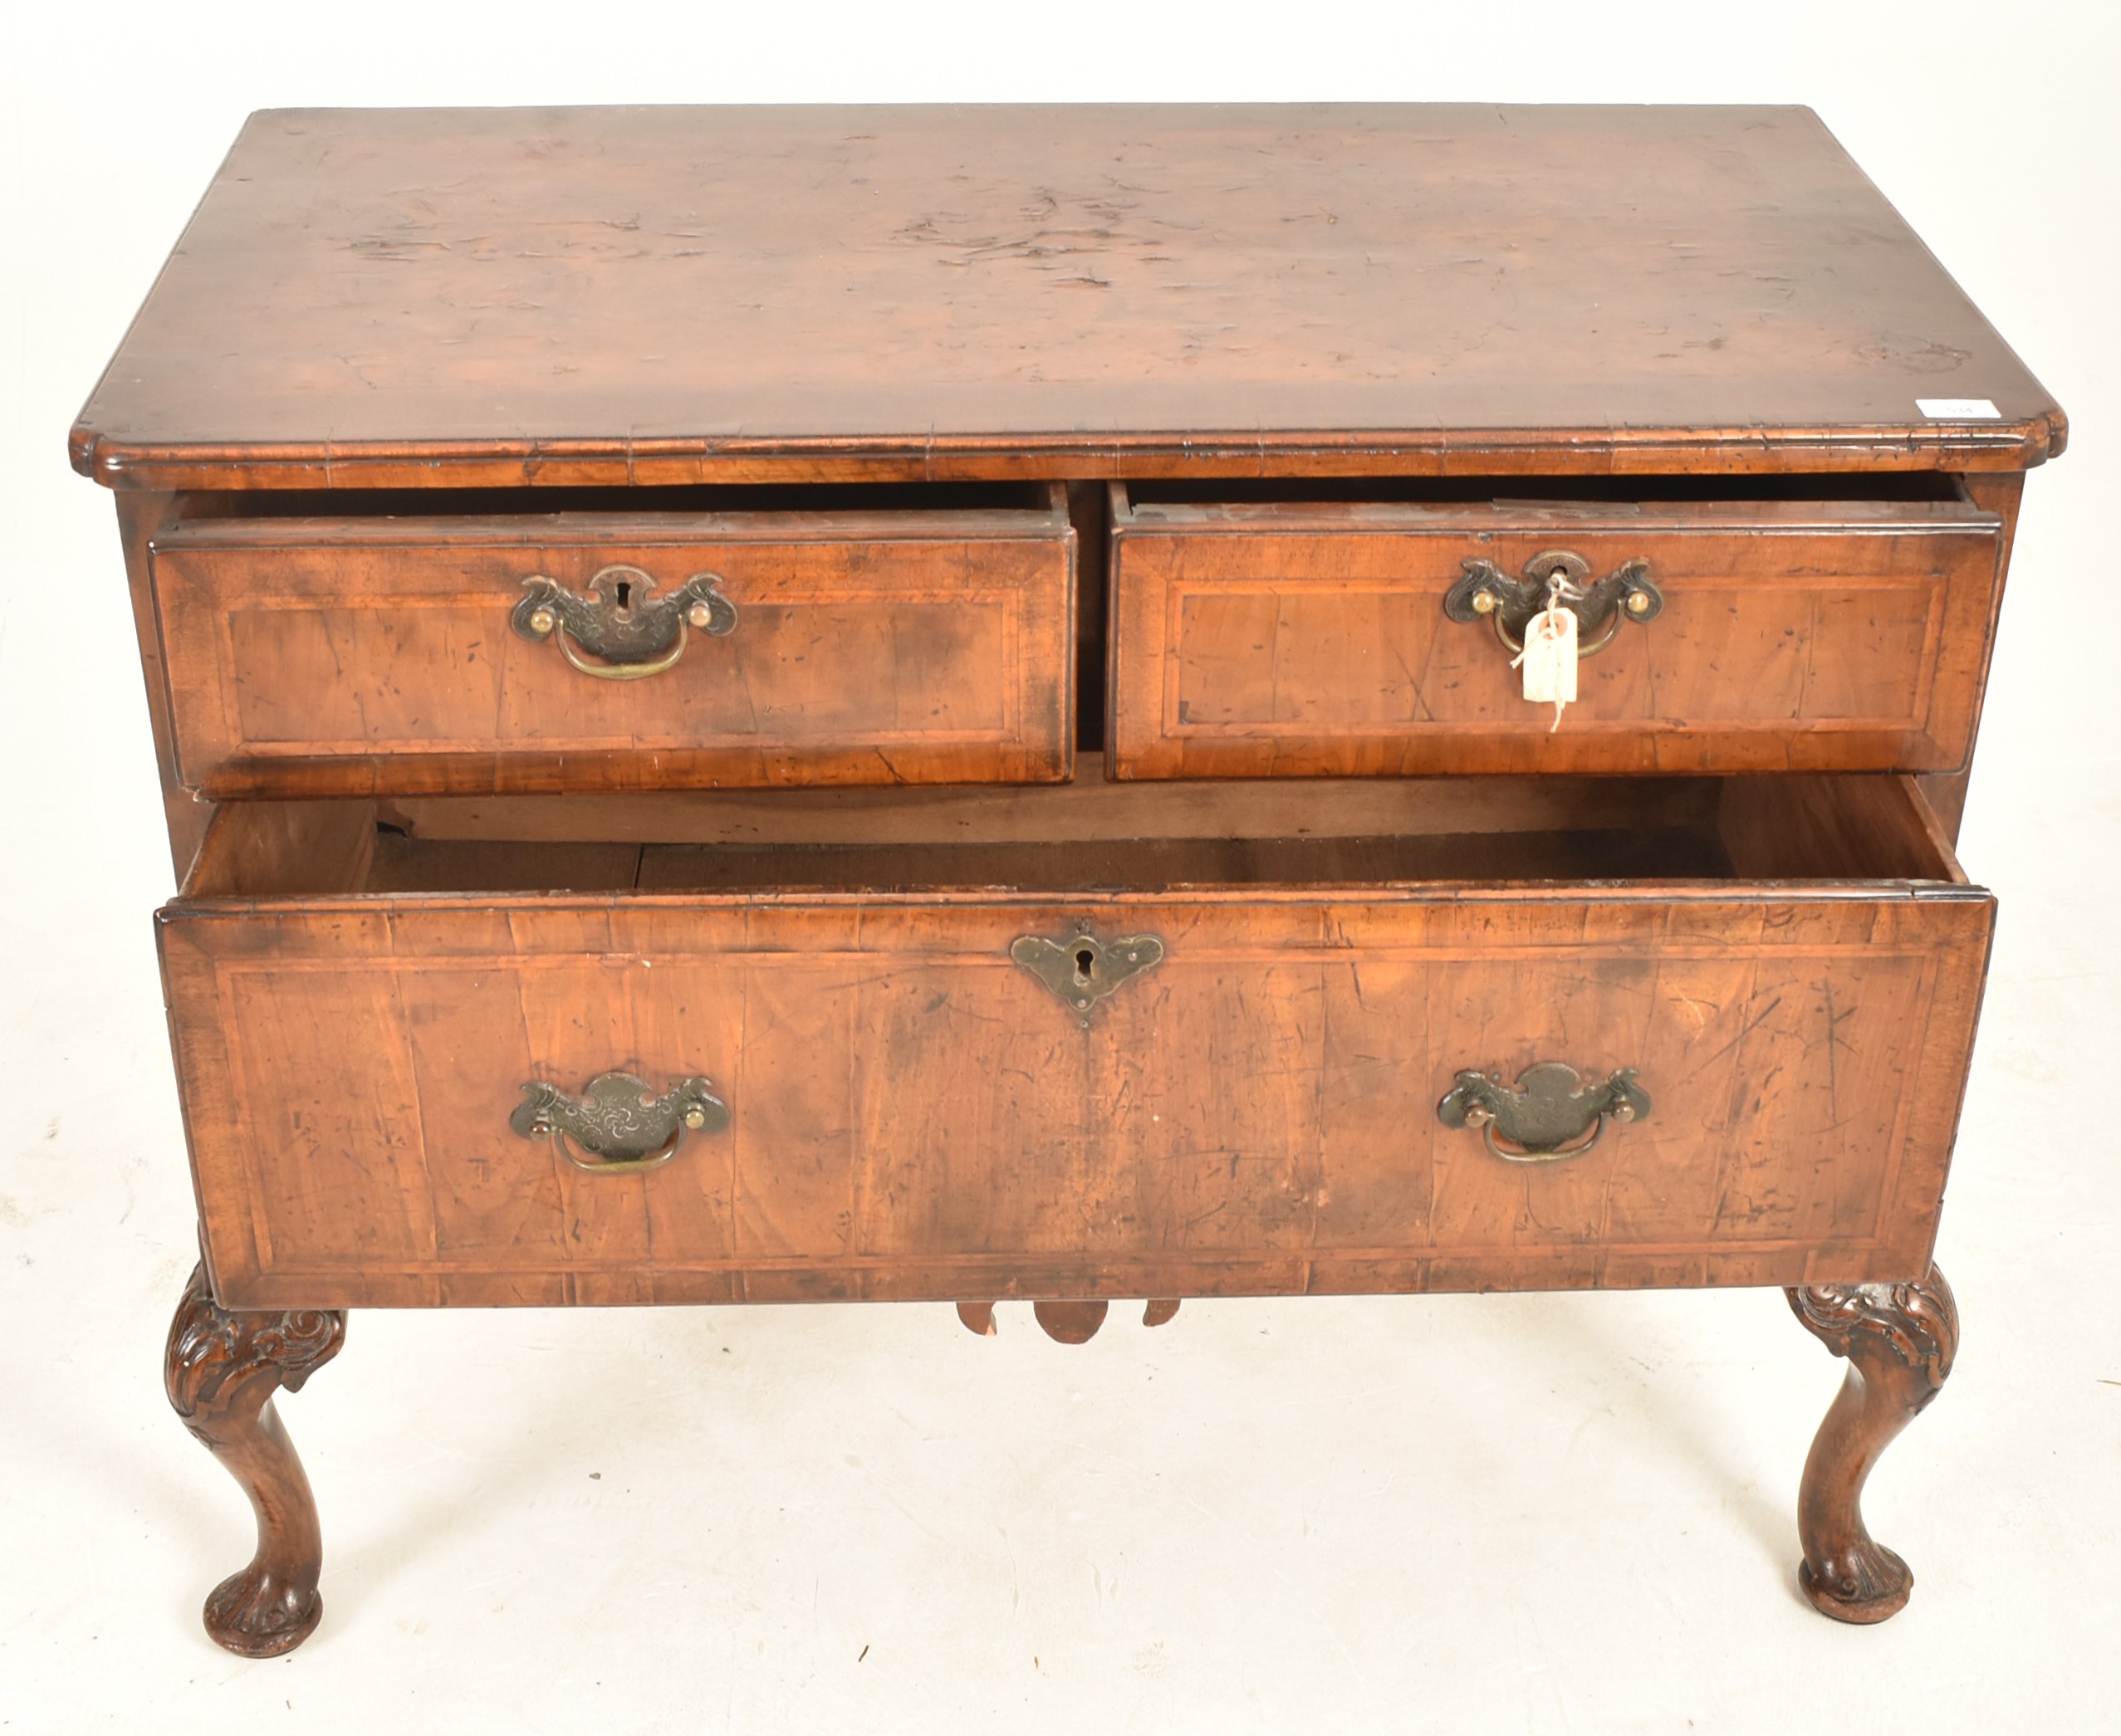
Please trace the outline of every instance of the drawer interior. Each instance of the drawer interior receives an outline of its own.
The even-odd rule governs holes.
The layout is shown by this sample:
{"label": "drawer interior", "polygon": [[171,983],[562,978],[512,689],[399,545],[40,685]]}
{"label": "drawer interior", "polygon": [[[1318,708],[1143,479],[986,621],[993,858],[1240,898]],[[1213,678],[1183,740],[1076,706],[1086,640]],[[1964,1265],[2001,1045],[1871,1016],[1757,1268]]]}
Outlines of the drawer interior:
{"label": "drawer interior", "polygon": [[1941,827],[1910,780],[1889,775],[1738,778],[1474,778],[1157,785],[1082,779],[1071,785],[1005,790],[973,787],[238,803],[221,809],[184,894],[189,899],[525,892],[849,892],[977,888],[1068,892],[1556,882],[1736,883],[1761,881],[1966,883]]}

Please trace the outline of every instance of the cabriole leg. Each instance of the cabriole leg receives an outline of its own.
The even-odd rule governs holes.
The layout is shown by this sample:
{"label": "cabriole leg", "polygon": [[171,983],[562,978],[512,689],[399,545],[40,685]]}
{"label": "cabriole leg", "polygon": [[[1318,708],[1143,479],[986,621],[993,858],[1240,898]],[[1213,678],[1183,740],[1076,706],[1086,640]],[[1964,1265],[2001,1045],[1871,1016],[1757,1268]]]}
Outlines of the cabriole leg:
{"label": "cabriole leg", "polygon": [[1960,1333],[1956,1303],[1942,1274],[1934,1268],[1919,1283],[1795,1288],[1785,1293],[1800,1322],[1850,1367],[1847,1376],[1819,1431],[1805,1467],[1799,1501],[1799,1528],[1804,1554],[1800,1584],[1815,1606],[1830,1617],[1853,1623],[1875,1623],[1896,1614],[1908,1600],[1913,1577],[1903,1560],[1871,1538],[1862,1518],[1860,1502],[1865,1479],[1885,1448],[1940,1390],[1952,1367]]}
{"label": "cabriole leg", "polygon": [[346,1325],[340,1311],[228,1312],[214,1303],[203,1265],[194,1270],[175,1312],[165,1352],[165,1388],[179,1416],[243,1489],[256,1512],[259,1542],[250,1565],[218,1585],[206,1600],[203,1621],[211,1637],[231,1651],[259,1659],[284,1654],[308,1637],[320,1618],[321,1533],[310,1484],[272,1401],[276,1386],[292,1391],[341,1347]]}

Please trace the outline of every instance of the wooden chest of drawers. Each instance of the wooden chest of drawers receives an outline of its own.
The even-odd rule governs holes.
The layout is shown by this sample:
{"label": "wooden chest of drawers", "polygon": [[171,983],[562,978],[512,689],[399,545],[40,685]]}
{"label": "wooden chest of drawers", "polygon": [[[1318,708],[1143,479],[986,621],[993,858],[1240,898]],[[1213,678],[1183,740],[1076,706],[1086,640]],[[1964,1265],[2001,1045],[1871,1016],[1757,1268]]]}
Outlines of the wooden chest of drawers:
{"label": "wooden chest of drawers", "polygon": [[[259,1553],[208,1601],[215,1638],[257,1656],[297,1645],[320,1616],[316,1509],[270,1400],[331,1356],[361,1306],[949,1300],[977,1331],[1011,1298],[1075,1342],[1130,1296],[1161,1323],[1185,1297],[1602,1286],[1776,1284],[1851,1371],[1808,1465],[1800,1512],[1805,1590],[1830,1616],[1883,1620],[1912,1578],[1864,1529],[1857,1499],[1872,1462],[1949,1372],[1957,1314],[1931,1262],[1994,917],[1952,847],[2025,471],[2061,449],[2062,415],[1806,110],[1423,108],[355,111],[255,116],[74,431],[77,466],[115,489],[181,888],[158,930],[204,1256],[170,1333],[170,1397],[257,1505]],[[1572,702],[1530,702],[1518,653],[1565,628],[1577,653]]]}

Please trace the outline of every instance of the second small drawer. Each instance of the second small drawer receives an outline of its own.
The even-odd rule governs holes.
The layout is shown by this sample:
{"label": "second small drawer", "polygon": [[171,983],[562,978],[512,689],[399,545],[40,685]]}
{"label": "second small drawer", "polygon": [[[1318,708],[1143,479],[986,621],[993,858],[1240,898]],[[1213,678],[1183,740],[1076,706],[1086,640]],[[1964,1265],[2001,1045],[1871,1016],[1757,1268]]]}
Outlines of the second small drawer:
{"label": "second small drawer", "polygon": [[[1118,777],[1957,769],[1967,753],[1986,664],[1993,601],[2002,575],[2003,519],[1968,501],[1948,477],[1910,477],[1888,498],[1396,499],[1224,499],[1114,491],[1111,768]],[[1582,592],[1578,699],[1557,721],[1551,705],[1527,703],[1513,658],[1527,614],[1557,577]]]}
{"label": "second small drawer", "polygon": [[153,540],[152,570],[182,781],[211,798],[838,784],[1051,781],[1070,775],[1075,541],[1060,490],[1023,490],[1021,506],[941,506],[894,510],[487,513],[209,517],[174,523]]}

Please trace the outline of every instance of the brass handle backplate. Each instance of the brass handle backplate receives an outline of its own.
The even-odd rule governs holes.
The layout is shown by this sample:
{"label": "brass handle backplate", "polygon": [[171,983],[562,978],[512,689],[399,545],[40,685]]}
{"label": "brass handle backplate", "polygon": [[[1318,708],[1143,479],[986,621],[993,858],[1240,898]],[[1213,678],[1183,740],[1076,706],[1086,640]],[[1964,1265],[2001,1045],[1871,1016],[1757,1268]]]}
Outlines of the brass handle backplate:
{"label": "brass handle backplate", "polygon": [[1085,1029],[1095,1005],[1131,978],[1161,962],[1166,950],[1161,937],[1146,932],[1103,941],[1085,927],[1074,934],[1055,939],[1036,935],[1021,936],[1010,945],[1010,956],[1075,1011]]}
{"label": "brass handle backplate", "polygon": [[591,1079],[580,1096],[545,1081],[525,1081],[522,1098],[509,1118],[511,1129],[526,1138],[550,1138],[576,1166],[593,1171],[642,1170],[658,1166],[673,1156],[687,1132],[716,1132],[728,1126],[729,1111],[705,1077],[689,1077],[659,1095],[639,1077],[613,1070]]}
{"label": "brass handle backplate", "polygon": [[1508,1161],[1546,1162],[1580,1155],[1598,1142],[1609,1117],[1621,1123],[1648,1117],[1651,1101],[1637,1083],[1634,1068],[1619,1068],[1601,1080],[1588,1082],[1566,1064],[1541,1061],[1523,1070],[1514,1090],[1501,1087],[1496,1076],[1471,1068],[1457,1072],[1453,1088],[1438,1103],[1438,1117],[1447,1127],[1478,1127],[1491,1154]]}
{"label": "brass handle backplate", "polygon": [[556,638],[568,663],[587,675],[613,680],[638,679],[668,670],[684,653],[688,626],[717,637],[732,633],[737,623],[735,607],[719,591],[719,575],[698,572],[666,595],[654,595],[656,580],[639,567],[613,564],[591,575],[587,595],[571,592],[543,575],[524,579],[525,594],[512,612],[511,625],[519,636],[536,643]]}
{"label": "brass handle backplate", "polygon": [[1502,643],[1514,653],[1522,652],[1526,624],[1556,601],[1578,618],[1578,658],[1589,657],[1611,642],[1624,620],[1647,623],[1662,612],[1663,596],[1649,578],[1646,559],[1629,559],[1604,578],[1586,584],[1590,564],[1573,551],[1549,550],[1525,562],[1521,579],[1510,579],[1493,561],[1477,558],[1462,560],[1463,575],[1447,591],[1443,606],[1449,619],[1469,623],[1486,616]]}

